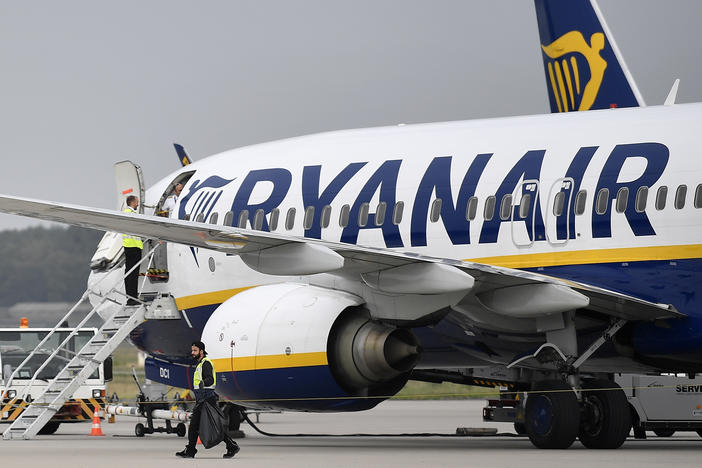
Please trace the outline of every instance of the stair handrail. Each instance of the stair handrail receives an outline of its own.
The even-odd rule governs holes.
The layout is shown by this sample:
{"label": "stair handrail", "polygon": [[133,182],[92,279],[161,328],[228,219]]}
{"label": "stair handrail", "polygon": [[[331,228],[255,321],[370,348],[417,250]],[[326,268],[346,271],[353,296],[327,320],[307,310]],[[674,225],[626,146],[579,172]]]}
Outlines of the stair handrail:
{"label": "stair handrail", "polygon": [[[105,301],[108,295],[114,292],[121,293],[115,289],[121,280],[122,280],[142,264],[147,258],[151,258],[160,244],[157,244],[138,262],[117,281],[115,285],[104,295],[99,303],[93,307],[86,316],[73,330],[45,361],[35,373],[29,383],[22,388],[21,392],[17,392],[17,396],[24,395],[31,387],[39,374],[54,357],[63,346],[67,343],[69,339],[76,335],[78,331],[94,314],[97,310]],[[21,363],[15,369],[6,383],[4,391],[0,392],[0,401],[4,399],[11,385],[19,370],[23,368],[36,353],[50,338],[61,326],[75,311],[80,304],[84,302],[92,291],[92,288],[88,288],[81,297],[69,311],[49,332]],[[93,287],[99,285],[108,275],[104,275]]]}

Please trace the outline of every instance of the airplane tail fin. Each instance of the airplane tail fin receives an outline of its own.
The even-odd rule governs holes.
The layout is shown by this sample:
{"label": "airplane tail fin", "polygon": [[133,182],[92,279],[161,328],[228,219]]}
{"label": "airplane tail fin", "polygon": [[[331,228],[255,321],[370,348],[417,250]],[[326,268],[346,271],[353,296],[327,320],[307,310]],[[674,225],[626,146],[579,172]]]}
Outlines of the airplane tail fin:
{"label": "airplane tail fin", "polygon": [[620,107],[630,107],[645,106],[644,101],[630,73],[595,0],[534,0],[535,4],[551,112],[562,112]]}
{"label": "airplane tail fin", "polygon": [[186,166],[192,163],[192,161],[183,146],[177,143],[174,143],[173,145],[176,151],[179,161],[180,162],[182,166]]}

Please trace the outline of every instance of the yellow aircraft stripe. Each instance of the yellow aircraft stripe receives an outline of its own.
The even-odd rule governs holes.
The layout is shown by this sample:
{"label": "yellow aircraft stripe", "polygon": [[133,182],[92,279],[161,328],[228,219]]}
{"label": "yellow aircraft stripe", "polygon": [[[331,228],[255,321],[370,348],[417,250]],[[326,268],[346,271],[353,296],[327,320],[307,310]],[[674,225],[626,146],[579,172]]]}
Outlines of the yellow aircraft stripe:
{"label": "yellow aircraft stripe", "polygon": [[580,88],[579,71],[578,67],[577,62],[574,56],[571,56],[571,65],[573,70],[575,85],[576,83],[576,91],[579,96],[580,93]]}
{"label": "yellow aircraft stripe", "polygon": [[566,96],[565,86],[563,81],[563,77],[561,71],[560,66],[558,61],[555,61],[554,65],[556,78],[558,83],[562,101],[564,110],[569,112]]}
{"label": "yellow aircraft stripe", "polygon": [[227,358],[213,359],[214,365],[217,372],[243,371],[311,366],[328,365],[327,352],[312,352],[310,353],[295,353],[288,355],[284,354],[240,357],[233,358],[233,364],[231,358]]}
{"label": "yellow aircraft stripe", "polygon": [[694,244],[692,245],[642,247],[570,251],[513,255],[477,258],[465,260],[468,261],[512,268],[527,268],[566,265],[627,262],[702,258],[702,244]]}
{"label": "yellow aircraft stripe", "polygon": [[548,68],[549,76],[551,84],[551,88],[554,95],[555,101],[556,101],[559,112],[563,112],[562,108],[558,94],[556,83],[554,76],[553,67],[551,62],[548,63]]}
{"label": "yellow aircraft stripe", "polygon": [[206,305],[220,304],[237,294],[251,288],[256,286],[248,286],[240,288],[223,290],[182,297],[175,299],[177,308],[180,310],[189,309]]}
{"label": "yellow aircraft stripe", "polygon": [[567,60],[563,59],[562,64],[563,71],[565,75],[566,82],[569,93],[571,105],[571,109],[575,109],[573,90],[572,82]]}

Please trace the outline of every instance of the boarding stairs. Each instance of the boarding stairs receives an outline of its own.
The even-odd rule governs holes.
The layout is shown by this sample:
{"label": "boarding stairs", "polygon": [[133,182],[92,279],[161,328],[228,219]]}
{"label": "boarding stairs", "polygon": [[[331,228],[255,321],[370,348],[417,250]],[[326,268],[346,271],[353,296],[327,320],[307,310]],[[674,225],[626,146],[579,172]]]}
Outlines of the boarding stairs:
{"label": "boarding stairs", "polygon": [[[117,348],[130,333],[149,316],[148,309],[154,305],[135,298],[140,303],[135,306],[124,306],[130,297],[120,290],[120,284],[127,275],[147,260],[151,266],[156,248],[161,244],[156,244],[138,264],[117,279],[114,285],[100,293],[96,292],[97,283],[87,290],[80,299],[14,371],[7,382],[6,389],[18,373],[38,352],[49,352],[43,348],[61,325],[66,323],[80,305],[91,297],[99,299],[96,304],[34,373],[27,385],[17,392],[17,398],[25,398],[40,373],[53,359],[61,359],[67,362],[53,380],[49,381],[44,393],[31,402],[23,412],[3,433],[3,439],[32,439],[64,405],[78,388],[82,385]],[[118,305],[113,313],[103,324],[97,333],[77,352],[69,350],[67,345],[73,336],[108,302]],[[101,281],[109,277],[107,274]],[[0,395],[1,402],[4,395]]]}

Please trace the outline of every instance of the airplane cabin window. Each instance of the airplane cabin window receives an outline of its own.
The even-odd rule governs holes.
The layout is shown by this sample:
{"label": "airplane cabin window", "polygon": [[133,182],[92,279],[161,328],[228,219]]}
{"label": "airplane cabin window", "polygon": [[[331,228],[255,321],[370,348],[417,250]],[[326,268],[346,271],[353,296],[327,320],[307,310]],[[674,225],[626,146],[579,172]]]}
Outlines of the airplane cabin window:
{"label": "airplane cabin window", "polygon": [[218,214],[217,212],[213,212],[210,216],[209,221],[210,224],[217,224],[218,218]]}
{"label": "airplane cabin window", "polygon": [[200,213],[196,216],[195,221],[196,222],[203,222],[204,220],[204,213]]}
{"label": "airplane cabin window", "polygon": [[404,206],[404,202],[400,201],[398,201],[395,205],[393,211],[393,218],[392,220],[393,224],[398,225],[401,223],[403,212]]}
{"label": "airplane cabin window", "polygon": [[531,201],[531,193],[524,193],[521,198],[519,206],[519,214],[520,218],[526,218],[529,213]]}
{"label": "airplane cabin window", "polygon": [[258,230],[262,230],[263,226],[263,222],[265,217],[265,213],[263,209],[257,209],[254,216],[253,229]]}
{"label": "airplane cabin window", "polygon": [[599,192],[597,196],[596,205],[596,213],[601,215],[606,213],[609,206],[609,189],[603,187]]}
{"label": "airplane cabin window", "polygon": [[385,202],[380,202],[377,207],[375,215],[375,225],[378,226],[382,226],[384,222],[387,209],[387,203]]}
{"label": "airplane cabin window", "polygon": [[328,227],[330,223],[332,207],[330,205],[326,205],[322,208],[321,217],[321,226],[322,228],[326,228]]}
{"label": "airplane cabin window", "polygon": [[245,229],[248,221],[249,219],[249,214],[248,210],[242,210],[239,215],[237,226],[241,229]]}
{"label": "airplane cabin window", "polygon": [[500,207],[500,216],[501,220],[509,220],[511,216],[512,206],[512,194],[505,194],[502,199]]}
{"label": "airplane cabin window", "polygon": [[587,197],[587,190],[581,190],[577,192],[575,200],[575,214],[580,215],[584,214],[585,210],[586,203]]}
{"label": "airplane cabin window", "polygon": [[358,223],[359,227],[365,227],[368,223],[369,207],[369,203],[365,202],[366,203],[362,203],[359,209],[358,218]]}
{"label": "airplane cabin window", "polygon": [[553,212],[554,216],[561,216],[564,211],[564,205],[566,193],[561,191],[555,195],[554,199]]}
{"label": "airplane cabin window", "polygon": [[339,222],[340,227],[344,228],[348,226],[349,223],[350,207],[348,204],[344,204],[346,205],[343,205],[340,211]]}
{"label": "airplane cabin window", "polygon": [[496,201],[496,197],[491,195],[486,198],[484,209],[484,220],[489,221],[493,219]]}
{"label": "airplane cabin window", "polygon": [[474,220],[477,214],[477,211],[478,201],[477,197],[473,196],[474,197],[470,197],[467,203],[466,212],[466,220],[470,221]]}
{"label": "airplane cabin window", "polygon": [[616,212],[622,213],[626,211],[627,206],[628,202],[629,190],[627,187],[621,187],[617,193],[616,202]]}
{"label": "airplane cabin window", "polygon": [[687,185],[681,185],[677,188],[675,198],[674,205],[676,209],[680,209],[684,208],[687,189]]}
{"label": "airplane cabin window", "polygon": [[637,191],[635,203],[635,212],[641,213],[645,211],[647,202],[648,192],[648,187],[642,185]]}
{"label": "airplane cabin window", "polygon": [[658,210],[662,210],[666,207],[667,191],[668,191],[667,186],[661,186],[658,190],[656,196],[655,204],[655,208]]}
{"label": "airplane cabin window", "polygon": [[294,228],[294,224],[296,212],[296,208],[292,207],[290,208],[289,208],[286,216],[285,225],[286,230],[291,230]]}
{"label": "airplane cabin window", "polygon": [[276,208],[271,211],[270,215],[269,224],[269,229],[271,232],[276,230],[278,226],[279,214],[279,210],[280,209]]}
{"label": "airplane cabin window", "polygon": [[442,204],[442,200],[438,198],[437,197],[432,203],[430,211],[430,221],[434,223],[438,221],[441,213]]}
{"label": "airplane cabin window", "polygon": [[305,211],[304,219],[303,223],[305,231],[311,229],[313,224],[314,218],[315,207],[313,206],[308,206]]}
{"label": "airplane cabin window", "polygon": [[696,188],[694,202],[694,207],[697,208],[702,208],[702,184],[699,184]]}
{"label": "airplane cabin window", "polygon": [[223,224],[226,226],[232,226],[233,224],[233,219],[234,215],[233,211],[227,211],[229,212],[225,213],[224,220]]}

